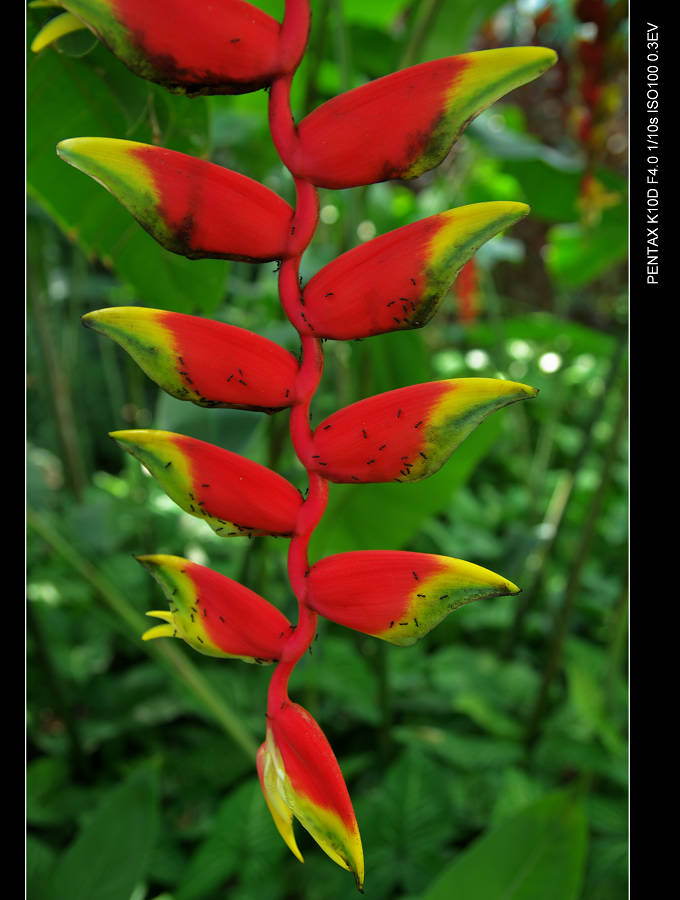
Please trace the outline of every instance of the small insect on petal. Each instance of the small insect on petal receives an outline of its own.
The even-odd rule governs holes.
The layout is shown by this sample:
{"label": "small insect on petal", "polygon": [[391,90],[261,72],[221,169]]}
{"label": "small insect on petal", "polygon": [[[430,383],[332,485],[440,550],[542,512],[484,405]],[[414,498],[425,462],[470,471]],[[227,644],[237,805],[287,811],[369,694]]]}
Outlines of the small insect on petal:
{"label": "small insect on petal", "polygon": [[362,889],[364,877],[364,861],[360,835],[349,795],[336,758],[320,727],[307,711],[297,704],[289,702],[268,717],[267,737],[258,754],[258,771],[264,795],[277,828],[292,852],[302,861],[293,833],[292,817],[296,818],[333,861],[354,874],[358,889]]}
{"label": "small insect on petal", "polygon": [[520,589],[510,581],[480,566],[461,560],[438,555],[400,551],[355,551],[327,557],[314,564],[309,572],[307,604],[319,614],[339,624],[401,646],[410,646],[428,633],[452,611],[475,600],[519,593]]}
{"label": "small insect on petal", "polygon": [[488,202],[456,208],[401,228],[367,242],[334,259],[311,279],[305,289],[306,316],[317,337],[348,340],[399,330],[422,327],[430,320],[461,269],[483,243],[527,215],[530,207],[516,202]]}
{"label": "small insect on petal", "polygon": [[287,256],[292,209],[288,203],[262,184],[223,167],[176,151],[136,142],[109,138],[85,137],[65,140],[56,145],[60,157],[104,186],[164,248],[189,258],[219,258],[262,263]]}
{"label": "small insect on petal", "polygon": [[302,120],[298,128],[299,144],[295,158],[288,163],[298,174],[320,187],[340,189],[370,184],[396,178],[413,178],[438,165],[470,121],[491,104],[510,91],[534,79],[555,63],[557,57],[553,50],[540,47],[515,47],[481,51],[423,63],[375,80],[327,101]]}
{"label": "small insect on petal", "polygon": [[160,554],[136,557],[161,586],[168,599],[171,611],[149,611],[147,615],[164,620],[168,624],[155,626],[142,635],[144,640],[160,637],[180,637],[201,654],[223,658],[237,658],[250,663],[268,664],[280,659],[285,637],[289,633],[290,622],[281,612],[263,598],[244,586],[210,569],[180,557]]}
{"label": "small insect on petal", "polygon": [[113,432],[109,435],[124,449],[138,459],[154,477],[171,499],[187,512],[206,521],[219,536],[254,535],[292,536],[303,497],[296,488],[275,472],[241,456],[211,444],[179,434],[155,430],[140,429]]}
{"label": "small insect on petal", "polygon": [[293,405],[295,399],[294,386],[299,367],[295,358],[280,346],[247,330],[201,317],[138,307],[115,307],[87,313],[82,319],[83,324],[113,339],[131,355],[147,375],[171,395],[204,407],[223,407],[258,410],[270,413]]}
{"label": "small insect on petal", "polygon": [[[427,383],[394,390],[362,400],[336,412],[319,425],[313,434],[313,457],[309,466],[334,483],[407,481],[418,481],[437,472],[463,440],[491,413],[509,404],[537,396],[537,390],[529,386],[500,379],[462,378]],[[326,463],[323,469],[315,469],[320,458]]]}

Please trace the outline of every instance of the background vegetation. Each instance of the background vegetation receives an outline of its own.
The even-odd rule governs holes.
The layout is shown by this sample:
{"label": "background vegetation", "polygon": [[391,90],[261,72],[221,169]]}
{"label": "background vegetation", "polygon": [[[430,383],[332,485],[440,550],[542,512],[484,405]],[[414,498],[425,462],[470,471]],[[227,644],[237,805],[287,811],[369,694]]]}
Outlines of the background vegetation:
{"label": "background vegetation", "polygon": [[[478,428],[437,475],[417,485],[331,486],[330,506],[312,545],[313,558],[348,549],[401,548],[457,556],[489,567],[523,586],[523,594],[466,606],[413,648],[401,650],[322,621],[313,652],[296,668],[291,691],[327,732],[348,781],[365,845],[369,898],[497,900],[619,900],[627,894],[626,699],[626,241],[625,4],[558,0],[315,0],[311,45],[293,86],[297,117],[336,93],[409,64],[472,49],[531,42],[555,47],[559,66],[478,117],[441,167],[415,181],[321,194],[322,223],[302,265],[304,280],[350,246],[420,218],[464,203],[511,198],[532,204],[532,216],[481,250],[462,288],[453,289],[429,327],[350,344],[330,342],[313,418],[380,391],[443,377],[502,375],[540,387],[539,399],[504,410]],[[299,832],[305,866],[293,859],[276,832],[259,790],[251,754],[263,738],[268,670],[200,657],[173,641],[142,644],[143,611],[164,605],[156,586],[131,556],[158,551],[191,557],[245,583],[295,618],[285,571],[286,541],[222,540],[176,507],[106,433],[126,426],[168,429],[208,440],[268,465],[305,487],[287,435],[287,417],[200,409],[161,394],[114,344],[81,327],[79,317],[94,308],[133,303],[206,315],[253,330],[297,351],[296,335],[281,315],[273,267],[184,260],[161,249],[103,189],[56,159],[53,146],[64,137],[97,135],[141,140],[204,156],[258,179],[291,200],[292,184],[268,137],[265,94],[187,100],[135,78],[88,34],[81,32],[29,60],[28,67],[28,777],[28,895],[31,900],[293,900],[332,900],[353,894],[351,879]],[[29,41],[52,10],[28,10]],[[257,3],[280,17],[282,1]]]}

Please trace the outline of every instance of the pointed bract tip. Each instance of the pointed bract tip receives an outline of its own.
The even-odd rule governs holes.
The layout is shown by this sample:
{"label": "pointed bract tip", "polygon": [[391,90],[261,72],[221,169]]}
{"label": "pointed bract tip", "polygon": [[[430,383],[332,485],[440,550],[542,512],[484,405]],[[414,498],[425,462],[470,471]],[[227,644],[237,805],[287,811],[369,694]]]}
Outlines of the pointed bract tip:
{"label": "pointed bract tip", "polygon": [[145,566],[157,564],[157,555],[135,555],[134,559],[142,565]]}
{"label": "pointed bract tip", "polygon": [[45,24],[36,35],[33,40],[30,48],[33,53],[38,53],[61,38],[67,35],[80,30],[84,30],[87,26],[75,16],[68,12],[63,12],[45,23]]}
{"label": "pointed bract tip", "polygon": [[147,429],[123,429],[109,432],[108,436],[117,442],[139,444],[154,442],[154,435],[159,436],[165,436],[165,433],[159,430]]}
{"label": "pointed bract tip", "polygon": [[77,146],[78,142],[84,139],[76,138],[69,139],[65,139],[57,143],[56,148],[56,152],[59,157],[69,161],[69,156]]}
{"label": "pointed bract tip", "polygon": [[531,207],[525,203],[513,201],[507,201],[508,212],[513,213],[517,216],[518,219],[528,216],[531,211]]}

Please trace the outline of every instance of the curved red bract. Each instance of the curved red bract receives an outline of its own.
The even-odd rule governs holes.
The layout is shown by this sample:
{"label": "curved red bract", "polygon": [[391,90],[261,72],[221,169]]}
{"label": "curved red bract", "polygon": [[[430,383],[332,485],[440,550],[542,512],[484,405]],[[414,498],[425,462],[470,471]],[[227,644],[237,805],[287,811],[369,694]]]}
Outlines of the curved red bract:
{"label": "curved red bract", "polygon": [[391,391],[362,400],[340,410],[322,422],[314,431],[314,453],[309,467],[335,483],[384,482],[408,478],[410,467],[422,459],[425,428],[430,411],[444,395],[452,391],[448,382],[432,382]]}
{"label": "curved red bract", "polygon": [[189,390],[207,398],[224,398],[229,405],[270,411],[292,406],[295,399],[295,382],[299,367],[293,355],[273,342],[244,329],[194,316],[168,312],[161,315],[159,323],[173,335],[177,350],[176,368]]}
{"label": "curved red bract", "polygon": [[209,86],[214,92],[236,93],[250,91],[266,86],[279,71],[279,23],[260,9],[242,0],[222,0],[218,3],[188,3],[184,0],[163,0],[161,15],[156,3],[137,0],[113,0],[113,12],[126,30],[130,41],[140,56],[156,75],[155,79],[171,86],[195,87],[197,92],[205,92]]}
{"label": "curved red bract", "polygon": [[313,609],[337,623],[370,634],[378,634],[385,631],[407,611],[411,594],[418,585],[433,576],[446,571],[446,566],[436,557],[430,554],[393,551],[354,551],[327,557],[314,564],[309,575],[309,602]]}
{"label": "curved red bract", "polygon": [[150,146],[140,146],[130,151],[146,168],[153,180],[159,198],[158,211],[167,226],[174,234],[178,252],[189,257],[221,257],[243,261],[258,262],[279,259],[285,256],[293,211],[289,204],[269,189],[254,180],[212,163],[185,154]]}
{"label": "curved red bract", "polygon": [[270,726],[286,772],[295,791],[302,794],[317,806],[335,812],[349,829],[356,829],[356,819],[347,788],[333,751],[321,728],[304,708],[295,703],[288,702],[270,721]]}
{"label": "curved red bract", "polygon": [[213,517],[236,523],[243,530],[259,531],[282,535],[293,535],[302,501],[301,493],[284,478],[271,470],[241,456],[206,442],[178,435],[173,438],[175,444],[190,462],[196,506]]}
{"label": "curved red bract", "polygon": [[426,152],[444,112],[446,96],[470,63],[462,57],[451,57],[411,67],[375,80],[329,100],[306,117],[298,127],[300,147],[295,161],[299,174],[320,187],[339,189],[370,184],[400,177]]}

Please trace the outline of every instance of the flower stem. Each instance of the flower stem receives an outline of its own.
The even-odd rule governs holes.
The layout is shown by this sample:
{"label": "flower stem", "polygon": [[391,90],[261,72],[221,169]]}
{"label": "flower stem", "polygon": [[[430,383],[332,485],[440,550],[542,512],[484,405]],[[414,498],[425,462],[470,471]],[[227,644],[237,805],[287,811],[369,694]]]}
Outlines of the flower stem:
{"label": "flower stem", "polygon": [[[308,494],[300,509],[288,553],[288,571],[291,587],[297,599],[299,612],[298,624],[292,628],[270,683],[268,697],[268,712],[271,717],[288,702],[288,682],[292,671],[309,647],[316,633],[317,614],[308,607],[306,601],[307,590],[306,581],[309,570],[308,547],[310,538],[326,508],[328,496],[328,481],[312,471],[313,437],[310,421],[310,406],[323,374],[323,347],[305,313],[304,293],[299,274],[300,259],[316,232],[319,213],[318,193],[314,186],[296,174],[295,159],[297,132],[290,108],[290,90],[292,74],[277,78],[271,85],[269,115],[272,138],[282,160],[294,177],[296,192],[296,206],[292,220],[286,258],[282,262],[279,275],[279,294],[282,307],[287,317],[300,336],[301,346],[300,364],[295,385],[295,402],[290,413],[290,431],[292,444],[298,458],[307,471],[309,483]],[[295,2],[287,6],[287,15],[296,6]]]}

